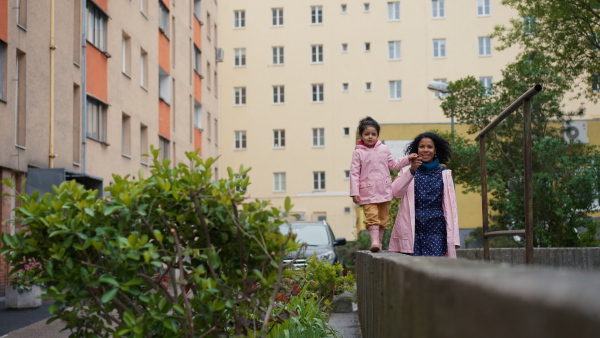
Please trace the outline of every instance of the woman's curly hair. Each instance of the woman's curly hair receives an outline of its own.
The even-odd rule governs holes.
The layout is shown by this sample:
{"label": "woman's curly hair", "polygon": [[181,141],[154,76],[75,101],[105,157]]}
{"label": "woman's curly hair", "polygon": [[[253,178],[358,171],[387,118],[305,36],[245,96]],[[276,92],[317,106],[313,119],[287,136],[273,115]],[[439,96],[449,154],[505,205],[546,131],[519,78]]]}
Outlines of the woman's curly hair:
{"label": "woman's curly hair", "polygon": [[413,153],[418,153],[418,148],[420,141],[424,138],[428,138],[433,141],[435,146],[436,156],[441,164],[445,164],[453,158],[452,149],[450,143],[446,140],[437,134],[432,132],[427,132],[420,134],[407,146],[406,151],[406,155]]}

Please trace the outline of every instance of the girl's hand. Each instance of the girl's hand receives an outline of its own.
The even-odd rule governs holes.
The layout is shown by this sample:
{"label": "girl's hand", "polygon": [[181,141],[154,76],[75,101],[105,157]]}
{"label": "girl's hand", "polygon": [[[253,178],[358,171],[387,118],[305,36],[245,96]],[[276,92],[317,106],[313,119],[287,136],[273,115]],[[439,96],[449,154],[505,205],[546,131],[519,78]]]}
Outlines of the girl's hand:
{"label": "girl's hand", "polygon": [[353,201],[356,205],[357,204],[360,202],[360,196],[352,196]]}
{"label": "girl's hand", "polygon": [[415,157],[417,158],[414,158],[411,164],[411,168],[410,169],[413,173],[421,166],[422,162],[421,158],[419,157]]}
{"label": "girl's hand", "polygon": [[413,153],[409,155],[408,154],[408,158],[411,163],[418,157],[418,155],[414,153]]}

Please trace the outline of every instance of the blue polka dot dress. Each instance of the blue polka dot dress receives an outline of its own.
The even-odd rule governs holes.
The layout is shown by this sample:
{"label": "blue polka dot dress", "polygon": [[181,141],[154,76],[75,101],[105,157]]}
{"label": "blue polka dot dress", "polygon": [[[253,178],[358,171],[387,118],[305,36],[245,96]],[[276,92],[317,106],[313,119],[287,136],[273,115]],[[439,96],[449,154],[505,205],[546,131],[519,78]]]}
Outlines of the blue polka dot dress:
{"label": "blue polka dot dress", "polygon": [[442,171],[446,169],[440,165],[428,172],[422,167],[416,171],[414,179],[415,211],[415,227],[414,256],[444,256],[448,250],[447,247],[447,234],[445,216],[442,208],[443,198],[443,184]]}

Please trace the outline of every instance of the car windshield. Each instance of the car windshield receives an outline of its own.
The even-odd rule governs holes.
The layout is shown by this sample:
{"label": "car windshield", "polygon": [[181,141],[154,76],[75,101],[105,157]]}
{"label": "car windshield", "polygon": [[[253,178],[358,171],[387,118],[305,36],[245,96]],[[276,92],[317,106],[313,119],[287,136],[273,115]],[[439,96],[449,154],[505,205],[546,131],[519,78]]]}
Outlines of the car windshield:
{"label": "car windshield", "polygon": [[[320,245],[325,245],[329,244],[329,240],[326,228],[321,225],[304,225],[292,224],[292,232],[297,235],[296,240],[297,242],[304,243],[315,246]],[[280,230],[282,234],[286,235],[289,231],[289,225],[285,224],[280,226]]]}

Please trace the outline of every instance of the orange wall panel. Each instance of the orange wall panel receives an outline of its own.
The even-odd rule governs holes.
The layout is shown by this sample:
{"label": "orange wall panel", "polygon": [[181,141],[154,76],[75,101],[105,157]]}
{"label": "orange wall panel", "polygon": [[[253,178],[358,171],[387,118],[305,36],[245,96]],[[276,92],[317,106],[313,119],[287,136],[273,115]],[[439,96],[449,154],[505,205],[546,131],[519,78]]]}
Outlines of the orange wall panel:
{"label": "orange wall panel", "polygon": [[170,140],[170,129],[171,131],[170,124],[171,120],[170,115],[170,106],[163,101],[159,99],[159,135],[160,135]]}
{"label": "orange wall panel", "polygon": [[8,0],[0,0],[0,40],[3,40],[4,42],[8,42]]}
{"label": "orange wall panel", "polygon": [[159,66],[169,74],[170,74],[170,42],[166,36],[159,30]]}
{"label": "orange wall panel", "polygon": [[199,75],[195,72],[194,73],[194,99],[198,101],[198,102],[202,102],[202,80]]}
{"label": "orange wall panel", "polygon": [[197,152],[198,155],[202,156],[202,131],[194,127],[194,148]]}
{"label": "orange wall panel", "polygon": [[168,9],[170,10],[170,0],[161,0],[161,1],[167,8]]}
{"label": "orange wall panel", "polygon": [[108,13],[108,0],[93,0],[94,3],[103,10],[107,13]]}
{"label": "orange wall panel", "polygon": [[194,15],[193,26],[193,34],[194,44],[200,49],[202,49],[202,45],[201,41],[202,41],[201,37],[202,27],[199,20]]}
{"label": "orange wall panel", "polygon": [[108,64],[106,56],[87,41],[86,55],[87,69],[86,73],[87,89],[87,93],[107,103],[108,103],[107,86],[107,66]]}

